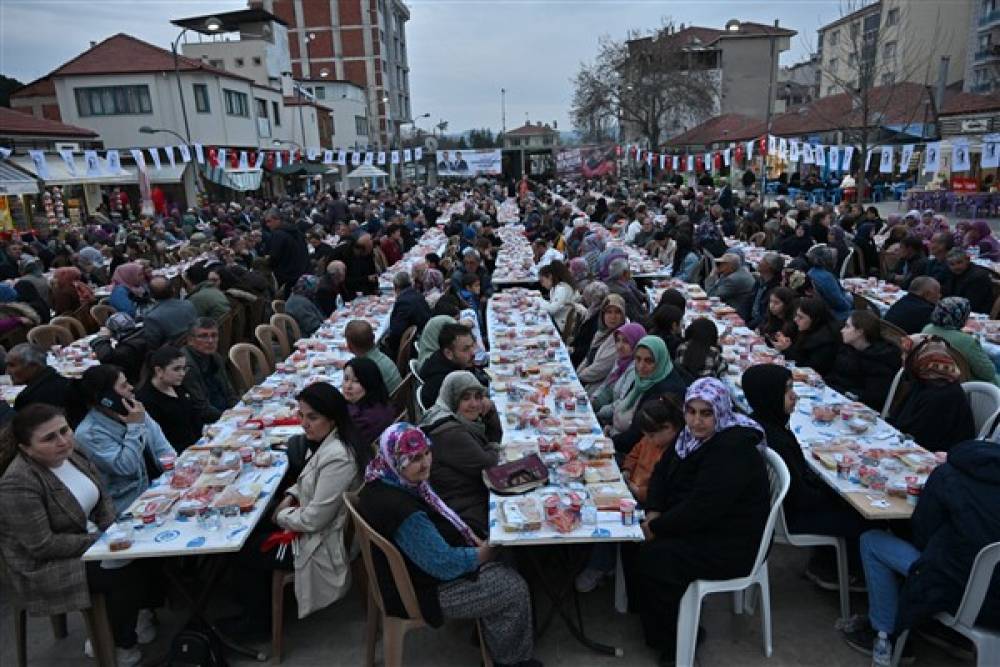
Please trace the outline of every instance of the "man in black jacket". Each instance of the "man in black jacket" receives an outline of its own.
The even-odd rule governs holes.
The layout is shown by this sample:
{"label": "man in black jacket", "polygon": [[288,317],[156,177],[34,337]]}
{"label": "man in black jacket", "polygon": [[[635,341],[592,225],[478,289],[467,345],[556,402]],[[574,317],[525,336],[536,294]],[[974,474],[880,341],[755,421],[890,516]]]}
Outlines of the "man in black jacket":
{"label": "man in black jacket", "polygon": [[411,326],[416,326],[418,333],[431,317],[431,310],[422,293],[413,286],[410,275],[405,272],[399,272],[393,277],[393,282],[396,298],[390,317],[386,345],[391,359],[397,358],[403,333]]}
{"label": "man in black jacket", "polygon": [[187,372],[184,379],[183,385],[190,395],[192,403],[204,423],[213,423],[218,420],[224,411],[234,406],[238,399],[227,375],[225,361],[218,352],[219,334],[218,324],[211,318],[202,317],[196,320],[188,336],[188,344],[183,348],[188,361]]}
{"label": "man in black jacket", "polygon": [[378,279],[379,273],[374,261],[373,254],[374,245],[371,234],[363,233],[354,241],[350,243],[349,247],[344,254],[338,257],[346,263],[346,273],[345,282],[346,290],[352,299],[358,294],[374,295],[378,293]]}
{"label": "man in black jacket", "polygon": [[920,276],[913,279],[910,285],[908,293],[889,308],[883,319],[900,328],[909,335],[920,333],[924,327],[930,322],[930,317],[936,304],[941,298],[941,285],[934,278],[927,276]]}
{"label": "man in black jacket", "polygon": [[424,406],[429,409],[436,401],[445,377],[451,372],[461,370],[471,371],[483,385],[488,385],[489,380],[486,374],[474,367],[475,343],[471,328],[461,324],[447,324],[441,328],[439,336],[439,349],[428,358],[420,369],[419,376],[423,383],[420,396]]}
{"label": "man in black jacket", "polygon": [[284,294],[286,299],[296,281],[309,270],[309,256],[305,240],[301,231],[293,225],[283,223],[281,215],[277,209],[271,208],[264,215],[264,220],[271,233],[268,245],[269,262],[278,284],[284,286]]}
{"label": "man in black jacket", "polygon": [[52,405],[65,410],[70,425],[75,428],[84,416],[85,408],[75,392],[71,381],[57,373],[54,369],[47,365],[47,352],[43,347],[29,343],[21,343],[13,347],[6,355],[6,369],[14,385],[27,385],[18,395],[14,403],[15,410],[19,411],[31,404],[40,403]]}
{"label": "man in black jacket", "polygon": [[992,282],[989,271],[977,265],[973,265],[966,251],[955,247],[948,253],[946,258],[950,274],[946,283],[942,286],[944,296],[959,296],[968,299],[972,312],[989,314],[994,301]]}

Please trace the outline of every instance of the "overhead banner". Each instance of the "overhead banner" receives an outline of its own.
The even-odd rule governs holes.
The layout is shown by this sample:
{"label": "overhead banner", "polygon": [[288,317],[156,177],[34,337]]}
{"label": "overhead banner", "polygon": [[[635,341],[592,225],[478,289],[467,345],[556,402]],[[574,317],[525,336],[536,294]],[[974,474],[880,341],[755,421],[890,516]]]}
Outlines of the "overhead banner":
{"label": "overhead banner", "polygon": [[502,152],[499,148],[490,150],[440,151],[435,152],[438,176],[446,176],[467,177],[485,175],[494,175],[502,173]]}
{"label": "overhead banner", "polygon": [[587,178],[601,177],[607,175],[612,175],[616,173],[616,150],[614,145],[589,145],[579,147],[558,149],[555,156],[557,173],[561,176],[568,176],[577,175]]}

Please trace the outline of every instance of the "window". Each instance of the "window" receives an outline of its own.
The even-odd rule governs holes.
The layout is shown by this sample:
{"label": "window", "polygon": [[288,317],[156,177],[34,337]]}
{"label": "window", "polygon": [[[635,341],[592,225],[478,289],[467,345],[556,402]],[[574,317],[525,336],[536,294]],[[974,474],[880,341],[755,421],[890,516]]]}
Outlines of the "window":
{"label": "window", "polygon": [[255,98],[255,101],[257,109],[257,113],[258,117],[263,118],[268,118],[268,111],[267,100],[259,98]]}
{"label": "window", "polygon": [[839,63],[839,59],[837,58],[832,58],[829,62],[829,69],[834,72],[836,72],[838,68]]}
{"label": "window", "polygon": [[839,30],[834,30],[830,35],[829,41],[829,45],[834,46],[838,44],[839,40]]}
{"label": "window", "polygon": [[281,110],[279,105],[277,101],[272,101],[273,121],[275,126],[281,126]]}
{"label": "window", "polygon": [[850,35],[852,41],[856,41],[860,31],[860,22],[854,22],[850,27]]}
{"label": "window", "polygon": [[322,100],[326,99],[325,91],[325,87],[317,86],[312,92],[317,100]]}
{"label": "window", "polygon": [[360,136],[367,136],[368,132],[368,128],[367,119],[363,116],[355,116],[355,126],[356,134]]}
{"label": "window", "polygon": [[234,61],[235,67],[240,68],[244,67],[244,59],[242,58],[235,58]]}
{"label": "window", "polygon": [[152,110],[148,86],[144,85],[134,85],[132,86],[115,86],[78,88],[74,90],[80,117],[93,116],[143,114],[151,114]]}
{"label": "window", "polygon": [[219,69],[224,69],[224,60],[209,60],[209,65],[214,68]]}
{"label": "window", "polygon": [[893,8],[888,11],[886,17],[886,26],[893,26],[899,23],[899,8]]}
{"label": "window", "polygon": [[835,94],[836,90],[836,86],[834,85],[829,85],[827,89],[827,95],[831,95]]}
{"label": "window", "polygon": [[891,59],[895,58],[896,54],[896,49],[897,43],[894,41],[885,43],[884,48],[884,57],[887,59]]}
{"label": "window", "polygon": [[208,92],[206,84],[193,84],[196,111],[200,113],[211,113]]}
{"label": "window", "polygon": [[255,56],[252,58],[252,62],[254,66],[261,66],[262,64],[262,60],[259,56]]}
{"label": "window", "polygon": [[511,147],[516,147],[520,146],[520,139],[518,138],[509,138],[508,141]]}
{"label": "window", "polygon": [[225,102],[225,107],[227,115],[249,117],[249,109],[248,96],[244,93],[239,92],[227,89],[223,89]]}
{"label": "window", "polygon": [[885,86],[888,85],[892,85],[894,82],[894,72],[887,72],[882,74],[881,79],[881,85]]}

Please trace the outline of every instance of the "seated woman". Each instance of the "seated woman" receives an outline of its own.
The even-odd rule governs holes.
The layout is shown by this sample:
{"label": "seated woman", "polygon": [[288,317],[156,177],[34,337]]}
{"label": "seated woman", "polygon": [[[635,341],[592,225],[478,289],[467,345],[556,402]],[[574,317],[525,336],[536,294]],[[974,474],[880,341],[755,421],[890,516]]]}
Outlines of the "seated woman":
{"label": "seated woman", "polygon": [[765,445],[763,428],[753,420],[734,414],[728,388],[716,378],[702,378],[689,387],[684,402],[685,428],[654,469],[647,492],[645,521],[641,525],[646,539],[640,550],[633,589],[639,592],[638,604],[646,643],[662,652],[661,661],[672,663],[676,649],[676,629],[679,604],[690,582],[699,579],[723,580],[748,575],[755,560],[769,511],[770,489],[765,461],[761,453]]}
{"label": "seated woman", "polygon": [[676,246],[673,259],[671,275],[687,283],[692,282],[692,278],[701,258],[694,248],[693,241],[691,237],[685,234],[678,234],[676,238]]}
{"label": "seated woman", "polygon": [[971,379],[990,383],[1000,386],[1000,380],[993,362],[983,349],[977,337],[961,331],[969,319],[971,310],[969,301],[962,297],[945,297],[938,302],[931,314],[930,323],[925,326],[921,333],[939,337],[964,356],[969,365]]}
{"label": "seated woman", "polygon": [[840,346],[833,369],[824,379],[833,388],[862,402],[874,410],[881,412],[893,381],[902,364],[900,351],[898,347],[882,338],[879,317],[870,311],[855,310],[851,313],[841,330],[841,336],[844,344]]}
{"label": "seated woman", "polygon": [[921,446],[932,451],[947,451],[955,444],[975,437],[975,422],[968,400],[961,386],[961,371],[951,354],[947,342],[932,336],[919,335],[904,339],[905,367],[904,379],[910,383],[910,390],[904,402],[892,410],[888,421],[900,431],[911,436]]}
{"label": "seated woman", "polygon": [[201,437],[204,424],[189,395],[183,384],[187,369],[187,357],[183,351],[170,345],[165,345],[150,355],[149,362],[152,372],[152,376],[136,395],[152,419],[161,426],[163,433],[175,450],[181,452],[193,444]]}
{"label": "seated woman", "polygon": [[833,318],[839,322],[843,322],[847,317],[853,305],[852,299],[844,290],[835,274],[835,260],[833,251],[830,247],[823,245],[812,247],[807,253],[806,258],[810,267],[807,274],[812,284],[815,294],[825,302]]}
{"label": "seated woman", "polygon": [[609,425],[612,434],[626,428],[631,421],[633,410],[621,410],[629,414],[619,417],[619,411],[630,393],[636,380],[634,365],[634,348],[647,333],[639,323],[627,323],[614,332],[618,357],[610,373],[600,389],[595,394],[592,400],[592,405],[600,424]]}
{"label": "seated woman", "polygon": [[769,342],[772,342],[779,333],[790,339],[794,339],[797,330],[793,319],[798,306],[798,298],[796,292],[789,287],[779,286],[772,290],[769,296],[767,316],[757,331]]}
{"label": "seated woman", "polygon": [[[447,619],[479,619],[487,647],[495,663],[529,666],[542,664],[532,660],[533,642],[530,594],[526,583],[516,571],[503,564],[494,562],[495,550],[478,539],[470,528],[436,493],[428,482],[432,466],[430,441],[420,429],[404,422],[389,427],[381,436],[378,456],[369,464],[359,499],[359,511],[371,527],[395,545],[402,552],[425,622],[437,628]],[[383,559],[377,559],[377,584],[390,614],[405,618],[406,614],[395,588],[393,578]]]}
{"label": "seated woman", "polygon": [[552,318],[559,332],[563,333],[569,313],[577,308],[576,302],[578,297],[573,279],[564,263],[558,260],[554,260],[539,269],[538,275],[541,286],[548,291],[549,296],[544,302],[544,309]]}
{"label": "seated woman", "polygon": [[300,277],[295,284],[285,306],[285,312],[295,320],[299,327],[303,337],[311,336],[322,324],[325,319],[315,301],[319,281],[315,276],[306,274]]}
{"label": "seated woman", "polygon": [[840,332],[837,322],[832,319],[830,312],[822,298],[804,298],[799,301],[794,320],[797,330],[794,342],[787,336],[780,332],[774,336],[773,346],[782,353],[787,360],[795,362],[798,366],[811,368],[824,377],[833,369],[841,342]]}
{"label": "seated woman", "polygon": [[95,296],[89,286],[84,283],[81,271],[75,267],[61,267],[53,270],[53,280],[50,292],[50,297],[52,308],[56,315],[62,315],[76,311],[82,306],[92,304],[95,300]]}
{"label": "seated woman", "polygon": [[95,464],[112,499],[116,512],[123,512],[149,487],[151,478],[163,473],[158,457],[177,454],[160,427],[135,397],[133,390],[121,369],[114,365],[103,364],[86,369],[80,381],[80,389],[91,407],[75,432],[77,444]]}
{"label": "seated woman", "polygon": [[975,248],[978,252],[980,257],[993,261],[1000,261],[1000,240],[994,237],[991,229],[986,220],[976,220],[971,223],[965,237],[963,246],[971,248]]}
{"label": "seated woman", "polygon": [[727,365],[722,356],[722,351],[718,344],[718,330],[714,322],[704,317],[700,317],[693,320],[688,326],[685,332],[684,341],[677,349],[674,359],[675,365],[685,376],[690,381],[703,377],[720,377],[725,373]]}
{"label": "seated woman", "polygon": [[[371,458],[370,445],[356,436],[348,416],[347,401],[334,386],[320,382],[307,386],[296,396],[304,436],[289,441],[290,472],[297,472],[295,479],[271,514],[270,521],[258,525],[239,554],[237,561],[238,596],[243,609],[241,615],[220,621],[225,631],[234,635],[260,634],[268,631],[271,619],[271,578],[267,573],[276,569],[295,570],[295,592],[300,619],[343,598],[351,586],[350,558],[344,543],[344,530],[348,520],[343,494],[359,487],[362,472]],[[273,550],[279,542],[294,540],[297,548],[286,549],[282,558],[278,560]]]}
{"label": "seated woman", "polygon": [[445,378],[436,402],[421,419],[420,427],[435,444],[435,455],[430,480],[442,500],[480,537],[485,539],[489,532],[489,494],[483,482],[482,471],[498,463],[502,430],[498,415],[491,402],[485,396],[486,390],[469,371],[454,371]]}
{"label": "seated woman", "polygon": [[146,289],[146,283],[145,266],[138,262],[129,262],[120,265],[116,268],[112,277],[112,283],[113,288],[108,303],[118,311],[126,313],[134,318],[138,316],[139,306],[147,304],[149,299]]}
{"label": "seated woman", "polygon": [[570,359],[575,369],[584,361],[589,351],[602,319],[601,307],[609,292],[607,285],[597,280],[592,280],[582,292],[581,300],[586,312],[570,343],[571,350]]}
{"label": "seated woman", "polygon": [[[687,388],[687,383],[682,375],[672,364],[664,343],[660,338],[647,335],[641,339],[635,347],[634,362],[636,381],[630,393],[617,408],[635,415],[645,403],[665,395],[673,395],[680,400]],[[623,431],[612,437],[615,450],[626,455],[641,438],[642,433],[634,418]]]}
{"label": "seated woman", "polygon": [[342,392],[348,403],[348,413],[354,425],[355,430],[362,442],[372,443],[388,425],[394,421],[399,412],[390,402],[388,392],[377,364],[370,359],[363,357],[354,357],[345,365]]}
{"label": "seated woman", "polygon": [[33,404],[17,412],[11,423],[11,438],[0,447],[0,459],[6,469],[0,480],[0,505],[18,510],[0,512],[0,561],[6,564],[4,576],[13,589],[17,603],[32,614],[50,616],[91,607],[90,593],[105,595],[118,666],[125,667],[139,665],[142,658],[137,642],[136,626],[145,589],[141,562],[115,561],[124,567],[102,568],[100,561],[84,562],[80,558],[115,520],[116,512],[98,469],[76,445],[71,428],[59,408],[45,404]]}
{"label": "seated woman", "polygon": [[681,328],[684,315],[684,311],[674,305],[661,303],[650,316],[647,334],[657,336],[664,340],[671,358],[675,358],[677,349],[683,341]]}
{"label": "seated woman", "polygon": [[616,294],[608,294],[601,307],[601,317],[597,332],[594,337],[585,360],[577,369],[577,374],[581,383],[591,397],[599,389],[614,365],[617,357],[616,344],[613,334],[619,327],[627,322],[625,299]]}
{"label": "seated woman", "polygon": [[[861,533],[870,526],[855,510],[844,503],[840,498],[813,470],[805,459],[799,442],[789,426],[789,419],[797,402],[791,370],[775,364],[763,364],[750,367],[743,374],[741,384],[752,412],[750,418],[762,426],[765,432],[768,446],[782,457],[790,473],[791,485],[783,504],[788,530],[793,533],[832,535],[846,538],[848,545],[848,556],[855,574],[860,572],[858,541]],[[822,557],[811,557],[806,573],[808,577],[822,587],[836,591],[838,584],[834,553],[830,551]]]}

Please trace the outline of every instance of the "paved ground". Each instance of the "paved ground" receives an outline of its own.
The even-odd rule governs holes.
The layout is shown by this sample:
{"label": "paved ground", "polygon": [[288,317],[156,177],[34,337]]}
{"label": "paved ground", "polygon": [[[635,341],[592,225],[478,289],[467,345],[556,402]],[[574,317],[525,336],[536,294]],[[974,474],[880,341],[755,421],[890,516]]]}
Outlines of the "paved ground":
{"label": "paved ground", "polygon": [[[712,596],[703,607],[702,624],[709,634],[696,655],[701,666],[724,665],[783,667],[805,665],[867,667],[871,660],[849,649],[834,628],[838,607],[836,594],[819,590],[801,575],[808,552],[776,545],[771,552],[771,584],[773,613],[774,655],[766,660],[761,650],[760,616],[733,616],[730,596]],[[564,667],[656,665],[656,655],[644,646],[637,617],[617,614],[611,608],[611,586],[604,586],[582,598],[586,625],[593,638],[624,647],[623,658],[600,657],[579,646],[557,618],[536,647],[537,656],[547,665]],[[296,620],[290,608],[287,615],[284,665],[305,667],[362,665],[365,608],[354,592],[347,599],[302,621]],[[405,665],[436,666],[478,666],[478,649],[471,644],[472,624],[452,623],[437,631],[425,629],[412,632],[406,644]],[[65,640],[54,641],[46,619],[28,619],[28,665],[58,667],[92,664],[81,654],[85,633],[79,613],[69,617],[70,636]],[[0,665],[14,665],[13,623],[9,608],[4,603],[0,607]],[[918,665],[944,667],[962,664],[934,647],[916,640]],[[161,611],[161,636],[176,630],[176,614]],[[145,650],[148,659],[164,653],[167,640],[160,639]],[[864,594],[852,598],[852,611],[862,611],[866,604]],[[242,667],[260,663],[241,658],[232,662]]]}

